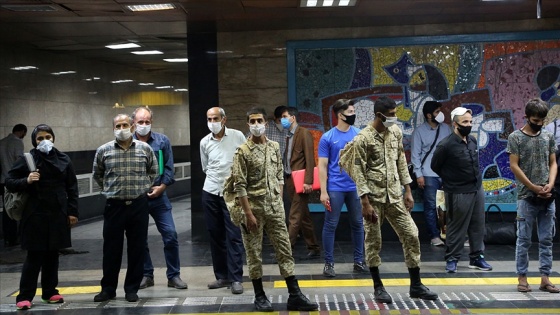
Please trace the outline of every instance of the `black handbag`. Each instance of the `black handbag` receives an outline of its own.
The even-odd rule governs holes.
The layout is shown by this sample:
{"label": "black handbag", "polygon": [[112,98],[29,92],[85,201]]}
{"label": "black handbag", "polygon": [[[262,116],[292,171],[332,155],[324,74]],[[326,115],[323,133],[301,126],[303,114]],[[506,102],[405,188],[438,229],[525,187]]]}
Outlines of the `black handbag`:
{"label": "black handbag", "polygon": [[[418,188],[417,178],[414,172],[414,167],[412,163],[408,164],[408,171],[412,181],[409,185],[412,190],[414,190]],[[422,167],[425,161],[433,149],[437,141],[439,134],[440,128],[439,124],[436,133],[435,138],[429,150],[424,157],[421,162],[421,166],[419,167]]]}
{"label": "black handbag", "polygon": [[[485,244],[504,245],[515,245],[517,237],[516,232],[516,226],[515,222],[508,222],[504,220],[502,212],[499,206],[495,204],[490,204],[487,209],[485,215],[485,231],[484,242]],[[489,221],[490,208],[495,208],[499,214],[500,221]]]}

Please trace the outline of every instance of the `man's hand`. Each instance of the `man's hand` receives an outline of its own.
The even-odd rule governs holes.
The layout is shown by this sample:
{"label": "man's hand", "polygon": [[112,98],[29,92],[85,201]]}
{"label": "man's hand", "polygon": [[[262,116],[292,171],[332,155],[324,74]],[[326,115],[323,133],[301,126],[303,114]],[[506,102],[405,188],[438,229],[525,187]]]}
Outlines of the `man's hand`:
{"label": "man's hand", "polygon": [[147,196],[152,199],[155,198],[159,197],[165,191],[166,187],[166,185],[164,184],[162,184],[158,186],[152,186],[150,191],[148,192]]}
{"label": "man's hand", "polygon": [[69,227],[73,227],[78,221],[78,218],[74,216],[68,216],[68,223]]}
{"label": "man's hand", "polygon": [[543,186],[543,187],[539,192],[537,196],[538,197],[547,199],[552,197],[552,193],[553,185],[547,184]]}
{"label": "man's hand", "polygon": [[249,233],[257,231],[258,226],[258,222],[256,218],[251,211],[250,213],[245,213],[246,217],[246,223],[247,229],[249,232]]}
{"label": "man's hand", "polygon": [[406,190],[404,196],[404,200],[405,208],[410,212],[412,209],[414,205],[414,200],[412,194],[410,190]]}
{"label": "man's hand", "polygon": [[362,197],[362,214],[364,219],[374,224],[378,222],[378,218],[377,214],[372,206],[367,199],[367,197]]}
{"label": "man's hand", "polygon": [[312,185],[307,184],[303,184],[303,193],[309,194],[310,193],[313,191],[312,186]]}
{"label": "man's hand", "polygon": [[321,202],[327,211],[328,209],[329,213],[331,211],[330,202],[330,198],[327,192],[325,191],[326,192],[321,192],[320,199]]}
{"label": "man's hand", "polygon": [[424,189],[425,185],[425,180],[423,176],[418,178],[417,179],[417,183],[419,188]]}

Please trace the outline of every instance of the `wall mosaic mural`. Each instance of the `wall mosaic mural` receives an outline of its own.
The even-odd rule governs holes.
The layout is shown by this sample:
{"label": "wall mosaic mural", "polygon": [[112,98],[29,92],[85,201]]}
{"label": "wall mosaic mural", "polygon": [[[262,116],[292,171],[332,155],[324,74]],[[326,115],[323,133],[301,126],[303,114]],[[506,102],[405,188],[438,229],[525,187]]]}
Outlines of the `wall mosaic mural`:
{"label": "wall mosaic mural", "polygon": [[324,132],[337,124],[330,107],[338,98],[346,98],[355,100],[357,116],[356,126],[363,127],[374,118],[373,105],[376,99],[382,96],[389,96],[397,101],[399,124],[403,131],[405,149],[409,159],[410,137],[415,127],[423,123],[422,106],[426,101],[435,100],[443,104],[443,111],[449,125],[451,110],[459,105],[473,110],[473,133],[479,141],[479,157],[487,203],[514,204],[516,200],[515,178],[509,167],[509,158],[505,151],[508,135],[515,129],[524,125],[524,103],[534,97],[539,97],[548,102],[551,108],[556,105],[560,106],[560,39],[559,32],[515,34],[461,37],[413,38],[413,44],[406,45],[407,39],[328,41],[323,48],[320,42],[306,42],[288,43],[290,105],[298,108],[302,114],[300,121],[313,132],[316,139]]}

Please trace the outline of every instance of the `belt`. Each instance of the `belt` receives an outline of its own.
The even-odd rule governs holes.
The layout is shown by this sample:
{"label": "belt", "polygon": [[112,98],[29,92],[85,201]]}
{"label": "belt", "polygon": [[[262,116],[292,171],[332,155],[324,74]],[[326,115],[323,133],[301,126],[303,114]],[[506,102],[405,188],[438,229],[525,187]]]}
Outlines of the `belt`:
{"label": "belt", "polygon": [[118,204],[130,205],[135,201],[142,199],[146,197],[146,195],[142,195],[138,197],[133,199],[121,199],[111,198],[107,200],[108,202]]}

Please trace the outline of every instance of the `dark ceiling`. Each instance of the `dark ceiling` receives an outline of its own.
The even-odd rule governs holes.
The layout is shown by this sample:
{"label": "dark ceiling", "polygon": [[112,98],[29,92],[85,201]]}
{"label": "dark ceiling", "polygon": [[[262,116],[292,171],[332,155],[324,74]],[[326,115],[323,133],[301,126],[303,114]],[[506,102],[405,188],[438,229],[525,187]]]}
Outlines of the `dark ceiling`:
{"label": "dark ceiling", "polygon": [[[176,73],[186,71],[185,64],[172,64],[162,61],[162,55],[148,56],[131,55],[129,50],[109,50],[104,45],[133,41],[141,45],[143,50],[157,49],[164,52],[164,58],[187,57],[186,40],[188,19],[191,30],[202,31],[209,25],[214,25],[219,32],[340,27],[385,26],[499,21],[531,20],[537,18],[537,0],[517,0],[493,2],[477,0],[358,0],[355,7],[319,9],[305,9],[299,7],[300,0],[185,0],[179,1],[137,0],[0,0],[0,45],[31,46],[38,49],[74,54],[87,58],[121,64],[148,70]],[[124,5],[153,3],[173,3],[177,8],[173,10],[134,13],[128,10]],[[560,17],[560,0],[542,0],[542,19]],[[30,12],[7,10],[6,5],[48,5],[52,11],[44,12]]]}

